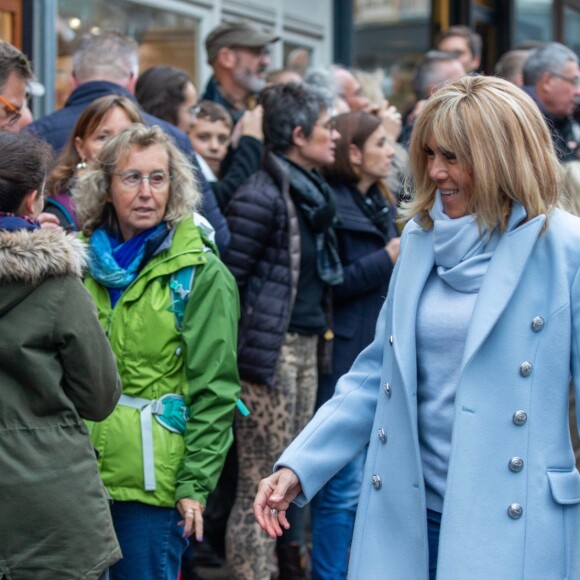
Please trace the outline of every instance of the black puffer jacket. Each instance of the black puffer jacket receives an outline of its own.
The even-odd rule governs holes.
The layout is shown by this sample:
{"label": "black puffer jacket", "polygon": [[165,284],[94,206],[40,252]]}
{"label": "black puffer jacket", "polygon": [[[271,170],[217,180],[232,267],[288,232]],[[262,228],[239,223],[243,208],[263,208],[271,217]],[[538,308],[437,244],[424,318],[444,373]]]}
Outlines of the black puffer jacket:
{"label": "black puffer jacket", "polygon": [[288,178],[275,155],[268,154],[265,159],[263,169],[249,178],[235,194],[227,207],[226,214],[232,237],[229,248],[222,257],[238,281],[241,303],[241,318],[238,339],[238,365],[241,379],[250,382],[272,386],[283,339],[288,327],[296,293],[300,266],[300,232],[295,206],[290,197]]}

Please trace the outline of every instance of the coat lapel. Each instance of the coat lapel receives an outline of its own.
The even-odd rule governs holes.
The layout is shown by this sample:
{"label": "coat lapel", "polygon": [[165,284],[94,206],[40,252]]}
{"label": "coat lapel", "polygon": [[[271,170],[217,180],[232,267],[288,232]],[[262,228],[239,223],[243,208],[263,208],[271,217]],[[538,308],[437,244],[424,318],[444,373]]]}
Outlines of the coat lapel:
{"label": "coat lapel", "polygon": [[426,231],[418,227],[410,231],[405,244],[405,250],[401,255],[401,262],[393,296],[393,340],[394,352],[403,380],[407,396],[411,397],[416,392],[417,384],[416,343],[415,335],[416,331],[416,316],[420,297],[426,281],[434,265],[434,258],[432,236],[432,230]]}
{"label": "coat lapel", "polygon": [[509,302],[517,287],[546,218],[541,215],[503,236],[495,250],[479,292],[466,340],[462,366],[462,370],[475,354],[490,333]]}

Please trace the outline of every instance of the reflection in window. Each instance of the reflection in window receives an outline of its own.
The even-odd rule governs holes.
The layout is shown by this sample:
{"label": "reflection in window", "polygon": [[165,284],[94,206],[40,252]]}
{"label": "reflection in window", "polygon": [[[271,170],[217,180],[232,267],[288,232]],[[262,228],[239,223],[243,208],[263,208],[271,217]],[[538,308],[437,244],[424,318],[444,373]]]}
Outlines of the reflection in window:
{"label": "reflection in window", "polygon": [[528,40],[538,40],[548,42],[553,39],[553,25],[552,12],[553,0],[516,0],[515,5],[515,21],[516,25],[515,44],[519,44]]}
{"label": "reflection in window", "polygon": [[563,20],[564,26],[563,43],[580,55],[580,11],[569,7],[564,8],[564,13]]}
{"label": "reflection in window", "polygon": [[72,68],[72,55],[80,37],[89,32],[97,33],[101,30],[114,30],[133,37],[139,43],[140,72],[155,65],[168,64],[185,70],[195,82],[197,78],[196,57],[198,22],[195,18],[179,13],[137,4],[128,0],[94,0],[90,2],[79,2],[75,0],[59,0],[58,5],[59,14],[57,24],[58,46],[56,69],[56,108],[62,107],[72,89],[69,80]]}

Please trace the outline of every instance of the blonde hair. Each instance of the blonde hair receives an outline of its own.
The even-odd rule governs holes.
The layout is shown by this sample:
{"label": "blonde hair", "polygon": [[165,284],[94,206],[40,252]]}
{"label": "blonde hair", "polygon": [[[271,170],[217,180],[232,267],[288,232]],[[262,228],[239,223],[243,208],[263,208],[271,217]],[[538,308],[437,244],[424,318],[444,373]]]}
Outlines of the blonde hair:
{"label": "blonde hair", "polygon": [[541,214],[550,214],[558,201],[559,167],[547,126],[537,106],[529,96],[509,82],[499,78],[478,76],[466,76],[443,87],[430,98],[414,125],[409,151],[409,166],[414,189],[413,199],[404,205],[402,213],[406,219],[416,216],[422,226],[428,229],[433,225],[429,213],[434,203],[437,186],[428,174],[427,143],[432,136],[440,149],[454,153],[458,162],[471,171],[473,186],[467,210],[475,215],[480,227],[506,229],[513,201],[521,203],[526,210],[528,221]]}
{"label": "blonde hair", "polygon": [[118,228],[117,218],[112,205],[109,201],[109,194],[112,176],[117,166],[127,158],[133,148],[142,150],[159,144],[167,151],[169,174],[173,177],[170,182],[169,199],[163,220],[171,227],[193,212],[201,203],[201,195],[190,164],[184,154],[180,152],[159,126],[147,127],[139,124],[135,124],[110,139],[97,154],[90,169],[78,180],[72,192],[80,229],[85,236],[89,236],[99,227],[103,225],[112,232],[116,232]]}

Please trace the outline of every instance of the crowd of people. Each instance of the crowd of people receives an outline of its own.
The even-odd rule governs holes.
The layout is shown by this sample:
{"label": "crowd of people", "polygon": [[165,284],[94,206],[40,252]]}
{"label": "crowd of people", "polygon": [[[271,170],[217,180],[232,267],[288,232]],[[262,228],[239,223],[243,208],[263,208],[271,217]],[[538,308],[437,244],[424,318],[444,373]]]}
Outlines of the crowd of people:
{"label": "crowd of people", "polygon": [[27,108],[27,85],[34,77],[30,62],[20,50],[0,40],[0,343],[5,354],[0,365],[0,579],[193,580],[202,555],[224,565],[235,580],[329,580],[373,577],[398,579],[580,578],[580,450],[574,400],[580,396],[580,222],[580,153],[580,126],[574,117],[580,96],[579,56],[560,43],[530,43],[503,54],[493,76],[481,74],[482,38],[464,25],[442,31],[415,66],[411,86],[415,98],[401,111],[386,100],[372,76],[337,65],[309,69],[301,52],[291,53],[287,69],[270,71],[269,47],[280,39],[252,22],[222,22],[204,40],[213,75],[202,92],[186,72],[166,64],[140,72],[136,41],[111,30],[83,37],[72,58],[72,91],[63,108],[33,122]]}

